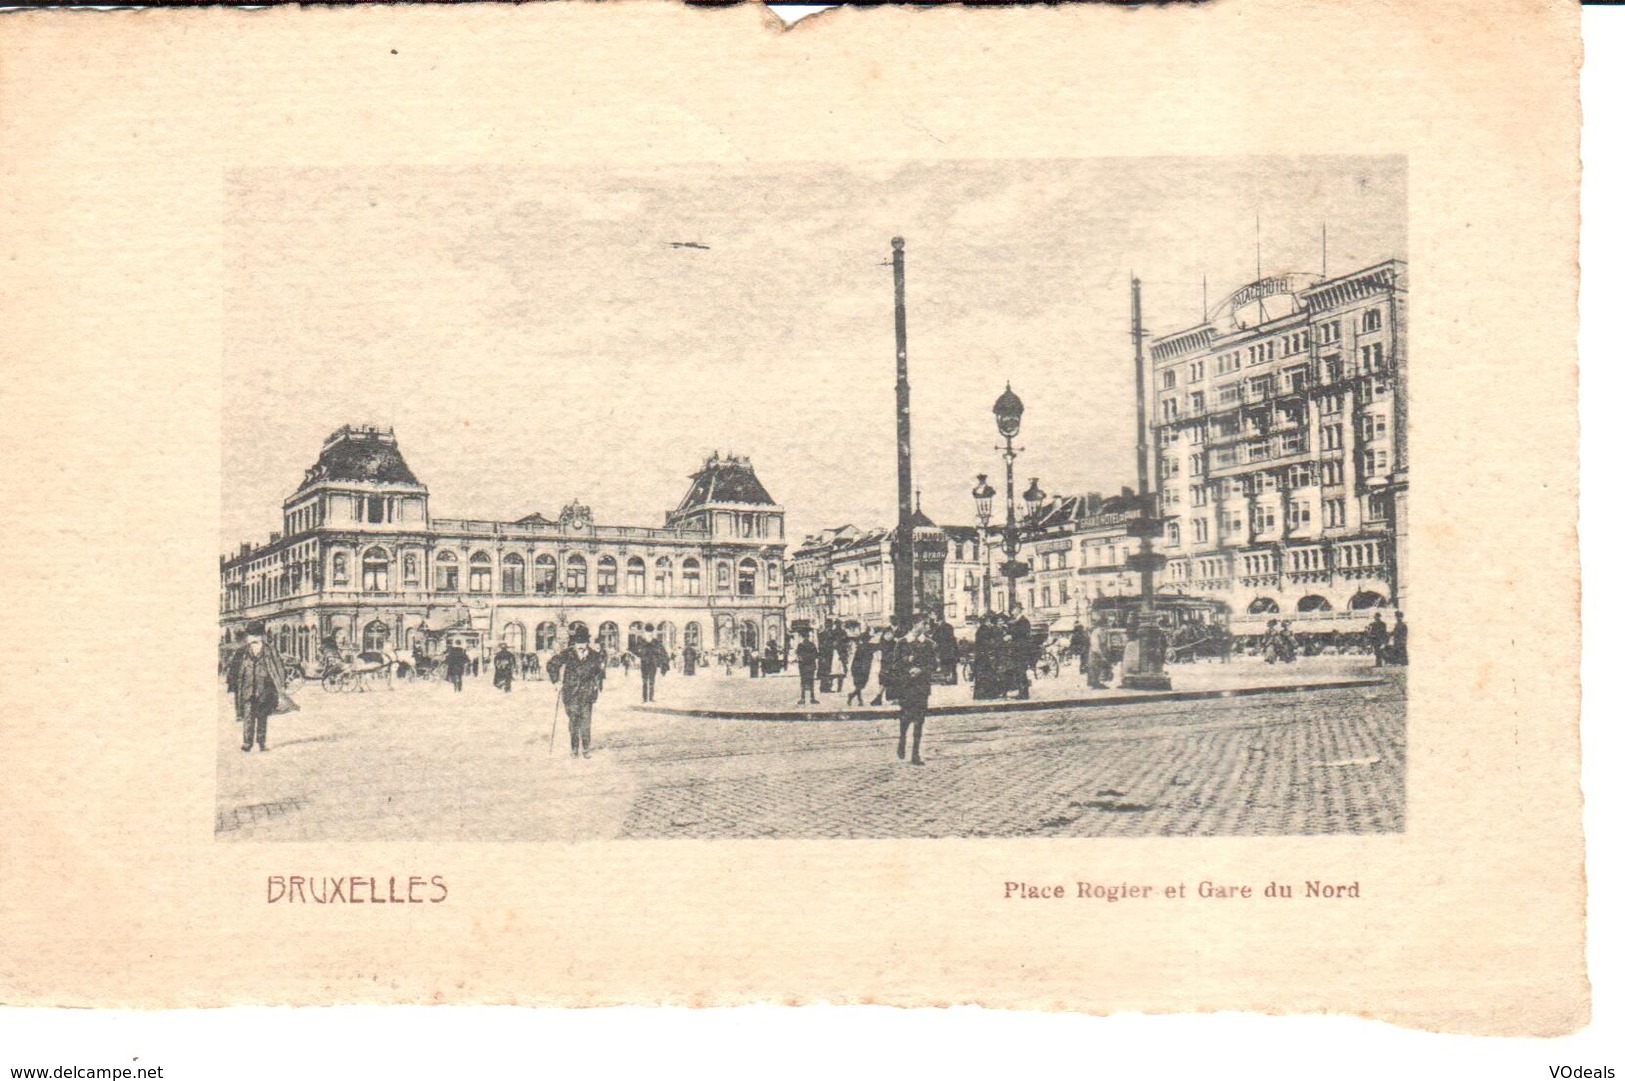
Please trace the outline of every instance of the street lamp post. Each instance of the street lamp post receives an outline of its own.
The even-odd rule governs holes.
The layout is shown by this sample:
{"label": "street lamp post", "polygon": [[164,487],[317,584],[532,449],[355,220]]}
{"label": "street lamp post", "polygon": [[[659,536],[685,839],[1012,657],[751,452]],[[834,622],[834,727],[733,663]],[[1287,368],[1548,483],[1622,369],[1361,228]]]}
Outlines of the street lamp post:
{"label": "street lamp post", "polygon": [[984,560],[984,573],[982,579],[982,613],[984,620],[991,611],[991,575],[992,571],[991,548],[989,541],[989,530],[992,513],[992,502],[996,494],[995,489],[989,484],[987,474],[978,474],[978,483],[972,490],[971,494],[975,503],[980,529],[980,538]]}
{"label": "street lamp post", "polygon": [[1016,582],[1027,573],[1027,566],[1018,560],[1019,542],[1016,519],[1013,464],[1018,454],[1012,439],[1019,433],[1024,404],[1007,383],[1006,391],[996,400],[993,409],[999,433],[1005,440],[1005,446],[1001,449],[1006,465],[1006,524],[1004,542],[1006,559],[1000,570],[1007,581],[1007,611],[1013,611],[1016,600]]}

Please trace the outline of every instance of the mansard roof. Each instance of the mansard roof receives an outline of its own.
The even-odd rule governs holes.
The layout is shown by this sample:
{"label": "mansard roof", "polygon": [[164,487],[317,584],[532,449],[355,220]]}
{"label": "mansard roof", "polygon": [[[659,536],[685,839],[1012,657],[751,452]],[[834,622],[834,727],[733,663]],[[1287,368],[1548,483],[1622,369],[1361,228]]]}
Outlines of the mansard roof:
{"label": "mansard roof", "polygon": [[769,506],[776,506],[776,502],[757,478],[749,458],[731,455],[725,456],[714,453],[708,457],[701,471],[691,475],[691,487],[675,513],[680,513],[703,505],[718,503]]}
{"label": "mansard roof", "polygon": [[369,425],[346,425],[334,432],[324,443],[316,463],[306,471],[302,487],[325,482],[354,483],[352,482],[416,485],[420,483],[400,452],[392,428],[381,428]]}

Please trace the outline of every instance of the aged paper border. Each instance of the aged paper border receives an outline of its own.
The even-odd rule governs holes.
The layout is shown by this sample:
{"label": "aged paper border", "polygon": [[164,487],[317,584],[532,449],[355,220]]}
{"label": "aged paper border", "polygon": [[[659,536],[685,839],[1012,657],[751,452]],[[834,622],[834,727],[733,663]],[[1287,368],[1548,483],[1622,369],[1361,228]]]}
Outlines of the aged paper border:
{"label": "aged paper border", "polygon": [[[1251,0],[1198,9],[830,13],[787,33],[762,9],[699,10],[651,4],[586,7],[146,12],[15,16],[0,55],[0,138],[14,281],[4,300],[12,347],[11,505],[31,510],[6,527],[12,566],[28,565],[4,639],[25,673],[1,732],[15,836],[0,894],[0,998],[14,1002],[151,1006],[267,1002],[733,1003],[764,1000],[997,1005],[1081,1010],[1347,1012],[1457,1031],[1538,1034],[1572,1031],[1587,1019],[1578,777],[1574,370],[1578,13],[1548,2],[1317,5]],[[221,175],[256,164],[555,163],[1278,153],[1300,153],[1404,153],[1410,158],[1414,640],[1410,693],[1409,830],[1400,837],[1100,841],[223,846],[211,842],[214,606],[218,476]],[[1286,912],[1010,911],[996,885],[1026,872],[1176,880],[1198,877],[1360,877],[1372,894],[1357,907]],[[457,902],[422,913],[263,908],[264,875],[295,867],[431,868],[456,884]],[[117,584],[87,567],[128,567]]]}

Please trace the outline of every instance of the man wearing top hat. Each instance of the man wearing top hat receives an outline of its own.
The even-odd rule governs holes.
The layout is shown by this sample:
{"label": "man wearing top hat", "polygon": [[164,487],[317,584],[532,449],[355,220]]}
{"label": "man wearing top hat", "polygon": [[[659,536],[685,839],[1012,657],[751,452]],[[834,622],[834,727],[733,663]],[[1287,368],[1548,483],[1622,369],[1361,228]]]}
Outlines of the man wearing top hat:
{"label": "man wearing top hat", "polygon": [[236,657],[228,676],[228,689],[234,694],[237,717],[243,726],[242,752],[250,752],[256,744],[262,752],[266,750],[268,717],[279,708],[285,697],[286,674],[281,657],[266,643],[266,629],[263,621],[252,621],[246,629],[246,644]]}
{"label": "man wearing top hat", "polygon": [[568,647],[550,659],[547,666],[548,678],[555,684],[562,682],[560,695],[568,717],[572,756],[590,757],[591,718],[593,705],[602,687],[605,675],[603,654],[592,648],[586,627],[578,627],[571,633]]}

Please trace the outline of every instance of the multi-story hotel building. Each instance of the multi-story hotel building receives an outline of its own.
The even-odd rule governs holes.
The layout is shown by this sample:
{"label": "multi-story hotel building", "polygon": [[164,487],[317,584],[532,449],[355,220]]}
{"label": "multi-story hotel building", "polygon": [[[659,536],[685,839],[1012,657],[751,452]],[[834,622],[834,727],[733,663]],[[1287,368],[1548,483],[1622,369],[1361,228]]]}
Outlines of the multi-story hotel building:
{"label": "multi-story hotel building", "polygon": [[1151,425],[1160,508],[1167,524],[1159,547],[1168,560],[1161,588],[1224,600],[1231,606],[1233,627],[1245,633],[1272,617],[1291,619],[1300,629],[1353,627],[1369,621],[1371,608],[1403,604],[1406,478],[1406,263],[1390,260],[1334,279],[1289,275],[1256,281],[1232,294],[1201,324],[1152,341]]}
{"label": "multi-story hotel building", "polygon": [[246,544],[220,561],[222,631],[227,640],[239,637],[249,621],[264,621],[273,642],[288,655],[310,660],[328,639],[342,648],[407,649],[456,627],[488,646],[501,639],[519,651],[552,651],[578,623],[609,649],[620,649],[631,632],[658,633],[669,649],[755,647],[785,640],[783,509],[768,495],[748,459],[713,454],[691,478],[687,494],[659,528],[596,524],[590,508],[572,502],[553,520],[536,513],[512,522],[433,518],[427,489],[407,465],[391,429],[348,425],[331,434],[302,482],[283,504],[284,528],[263,545]]}

